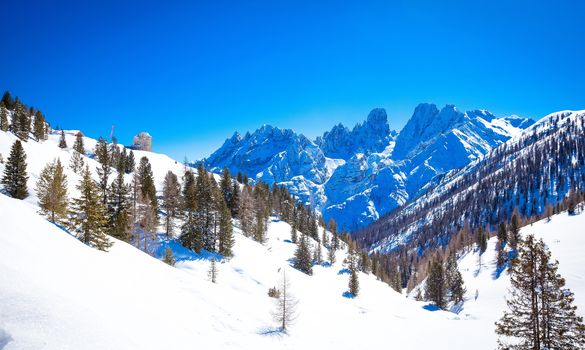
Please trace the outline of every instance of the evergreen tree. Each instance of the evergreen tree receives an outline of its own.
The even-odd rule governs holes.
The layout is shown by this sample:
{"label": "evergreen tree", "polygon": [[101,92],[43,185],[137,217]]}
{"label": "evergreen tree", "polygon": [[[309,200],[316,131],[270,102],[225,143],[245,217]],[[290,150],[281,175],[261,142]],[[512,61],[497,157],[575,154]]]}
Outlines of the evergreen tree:
{"label": "evergreen tree", "polygon": [[168,237],[172,237],[174,226],[174,219],[177,218],[180,212],[181,204],[181,187],[178,181],[178,177],[172,172],[168,171],[165,177],[163,185],[163,202],[162,207],[166,214],[165,217],[165,232]]}
{"label": "evergreen tree", "polygon": [[154,177],[151,165],[147,157],[142,157],[140,160],[139,165],[136,171],[140,187],[141,192],[141,196],[146,200],[147,198],[150,202],[150,204],[153,208],[155,214],[158,218],[158,204],[156,194],[156,189],[154,183]]}
{"label": "evergreen tree", "polygon": [[142,248],[144,252],[151,254],[150,247],[150,243],[154,240],[158,223],[157,211],[152,201],[142,190],[140,183],[140,178],[137,173],[134,175],[137,179],[139,189],[138,194],[136,217],[140,236],[142,239]]}
{"label": "evergreen tree", "polygon": [[499,226],[498,229],[497,237],[499,242],[503,245],[507,242],[507,231],[506,224],[502,221]]}
{"label": "evergreen tree", "polygon": [[33,134],[35,138],[37,141],[41,141],[46,140],[47,136],[47,127],[46,122],[44,117],[40,111],[36,111],[34,115],[33,130]]}
{"label": "evergreen tree", "polygon": [[0,130],[5,132],[9,130],[9,124],[7,112],[5,108],[0,107]]}
{"label": "evergreen tree", "polygon": [[64,149],[68,147],[67,144],[64,131],[62,129],[61,131],[60,138],[58,146],[59,148]]}
{"label": "evergreen tree", "polygon": [[337,225],[334,219],[332,218],[330,218],[329,223],[329,231],[331,232],[332,236],[332,240],[331,244],[333,249],[335,250],[339,249],[339,244],[337,232]]}
{"label": "evergreen tree", "polygon": [[110,235],[127,242],[130,240],[132,232],[132,205],[130,196],[131,192],[130,186],[126,185],[124,181],[124,173],[118,173],[117,177],[111,184],[109,188],[108,201],[109,223]]}
{"label": "evergreen tree", "polygon": [[165,255],[163,259],[164,262],[171,266],[175,266],[176,262],[172,249],[169,247],[168,246],[165,250]]}
{"label": "evergreen tree", "polygon": [[435,305],[441,309],[444,309],[446,305],[445,294],[445,287],[444,274],[443,267],[441,261],[437,259],[433,261],[430,265],[430,269],[429,274],[427,278],[425,289],[425,299],[432,301]]}
{"label": "evergreen tree", "polygon": [[225,257],[229,257],[233,256],[232,249],[235,243],[233,232],[231,216],[230,211],[225,202],[226,201],[222,201],[222,207],[220,219],[218,252]]}
{"label": "evergreen tree", "polygon": [[39,179],[36,186],[36,192],[39,199],[39,205],[41,209],[41,213],[49,218],[51,222],[55,223],[58,222],[60,223],[64,221],[68,212],[67,185],[66,175],[59,159],[46,165],[41,172]]}
{"label": "evergreen tree", "polygon": [[458,268],[457,260],[454,254],[451,254],[448,259],[445,270],[445,279],[446,287],[448,291],[450,296],[450,300],[455,303],[459,303],[463,301],[464,296],[466,292],[462,276]]}
{"label": "evergreen tree", "polygon": [[29,112],[26,110],[25,106],[18,102],[15,102],[15,109],[12,115],[12,121],[11,125],[13,133],[19,138],[25,142],[28,140],[31,129],[31,120]]}
{"label": "evergreen tree", "polygon": [[307,235],[301,234],[297,247],[294,258],[294,267],[299,270],[309,275],[312,275],[312,263],[311,254],[307,240]]}
{"label": "evergreen tree", "polygon": [[107,144],[104,138],[100,137],[96,145],[95,152],[96,158],[101,165],[97,168],[97,172],[99,180],[99,184],[102,194],[102,198],[105,205],[108,201],[108,191],[109,177],[111,173],[111,161],[109,153]]}
{"label": "evergreen tree", "polygon": [[20,140],[16,140],[11,149],[9,157],[8,157],[4,171],[4,175],[1,182],[4,186],[4,189],[9,196],[18,199],[25,199],[28,195],[27,182],[28,178],[27,171],[26,155],[22,146]]}
{"label": "evergreen tree", "polygon": [[76,137],[76,139],[74,143],[73,149],[79,153],[81,155],[86,155],[85,146],[84,148],[83,134],[80,132],[79,132],[75,135]]}
{"label": "evergreen tree", "polygon": [[202,248],[202,243],[200,240],[201,237],[196,234],[196,211],[197,207],[195,183],[195,178],[191,170],[187,170],[184,175],[183,190],[182,189],[183,208],[185,215],[185,221],[181,228],[181,234],[180,238],[182,245],[199,253]]}
{"label": "evergreen tree", "polygon": [[354,253],[350,251],[348,257],[348,268],[350,271],[349,277],[348,290],[349,294],[353,297],[357,297],[359,293],[358,267],[357,264],[357,257]]}
{"label": "evergreen tree", "polygon": [[240,191],[239,186],[237,182],[233,182],[232,190],[231,193],[232,195],[229,203],[227,203],[230,209],[232,217],[236,218],[239,214],[240,198]]}
{"label": "evergreen tree", "polygon": [[585,349],[585,328],[582,317],[576,315],[576,308],[573,304],[574,300],[573,293],[565,287],[565,282],[558,272],[558,261],[551,262],[550,253],[542,240],[536,241],[531,234],[525,241],[519,241],[518,257],[512,266],[511,277],[511,297],[506,301],[509,309],[496,324],[496,333],[509,339],[514,338],[513,344],[506,344],[502,338],[498,341],[500,349]]}
{"label": "evergreen tree", "polygon": [[257,210],[256,215],[256,217],[254,233],[254,240],[255,240],[260,243],[264,243],[265,241],[266,226],[265,219],[261,212]]}
{"label": "evergreen tree", "polygon": [[5,91],[2,98],[1,102],[7,109],[12,110],[14,107],[14,101],[9,91]]}
{"label": "evergreen tree", "polygon": [[295,223],[291,224],[291,242],[296,244],[297,242],[298,237],[297,235],[297,231],[295,227]]}
{"label": "evergreen tree", "polygon": [[202,163],[200,163],[197,170],[198,174],[195,185],[196,197],[196,221],[197,223],[196,234],[200,236],[200,239],[203,244],[203,248],[209,251],[216,251],[216,240],[217,242],[216,232],[214,232],[215,216],[215,210],[214,206],[215,202],[213,197],[213,184],[215,181],[209,177]]}
{"label": "evergreen tree", "polygon": [[323,230],[321,241],[324,247],[328,247],[329,246],[329,242],[327,233],[325,227]]}
{"label": "evergreen tree", "polygon": [[98,184],[91,178],[91,174],[87,166],[82,174],[82,178],[77,187],[82,196],[72,199],[71,208],[70,229],[78,234],[80,238],[85,244],[90,245],[100,250],[107,250],[112,244],[107,236],[108,224],[107,210],[103,203]]}
{"label": "evergreen tree", "polygon": [[229,207],[232,202],[231,201],[232,195],[233,197],[232,190],[233,190],[232,181],[231,175],[227,167],[224,167],[221,178],[220,183],[220,187],[222,195],[224,200]]}
{"label": "evergreen tree", "polygon": [[241,194],[239,212],[240,226],[243,234],[248,237],[252,236],[254,229],[255,219],[256,219],[254,207],[255,207],[255,201],[253,196],[251,187],[246,185],[245,184]]}
{"label": "evergreen tree", "polygon": [[133,151],[131,150],[126,160],[126,165],[125,172],[128,174],[134,172],[135,166],[135,159]]}

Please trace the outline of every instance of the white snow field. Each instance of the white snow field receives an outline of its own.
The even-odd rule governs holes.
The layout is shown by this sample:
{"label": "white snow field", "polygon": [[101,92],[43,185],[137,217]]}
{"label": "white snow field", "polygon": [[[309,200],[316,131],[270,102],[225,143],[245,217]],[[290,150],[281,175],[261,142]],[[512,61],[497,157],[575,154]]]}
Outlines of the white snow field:
{"label": "white snow field", "polygon": [[[355,300],[342,297],[347,288],[348,275],[343,272],[344,253],[338,252],[334,266],[315,266],[313,276],[305,275],[289,266],[296,246],[289,242],[290,226],[274,218],[268,228],[268,241],[262,245],[236,232],[235,257],[219,264],[218,284],[210,283],[207,276],[210,254],[194,255],[171,243],[180,261],[173,268],[119,240],[107,253],[88,247],[38,214],[34,194],[23,202],[0,195],[0,349],[250,349],[348,349],[389,347],[399,349],[493,349],[497,343],[493,325],[505,308],[505,297],[509,282],[506,273],[495,279],[494,254],[495,239],[490,240],[488,250],[484,255],[482,269],[478,271],[477,254],[469,253],[461,258],[460,265],[467,289],[467,299],[459,313],[431,310],[426,302],[418,302],[394,291],[371,275],[360,274],[360,294]],[[573,216],[562,214],[522,229],[545,239],[554,257],[560,261],[560,271],[575,294],[580,315],[585,309],[584,257],[579,252],[584,243],[585,214]],[[293,293],[298,300],[297,319],[286,334],[279,333],[271,317],[275,301],[267,296],[267,289],[277,284],[281,269],[286,269]],[[67,165],[69,152],[56,148],[57,137],[51,136],[50,140],[40,144],[31,140],[24,145],[28,157],[31,195],[38,174],[45,163],[57,156]],[[137,151],[137,161],[143,153],[150,157],[158,185],[164,173],[170,168],[180,175],[183,167],[166,156]],[[6,157],[14,136],[0,131],[0,152]],[[68,171],[70,189],[74,187],[78,178]],[[88,150],[91,139],[86,140]]]}

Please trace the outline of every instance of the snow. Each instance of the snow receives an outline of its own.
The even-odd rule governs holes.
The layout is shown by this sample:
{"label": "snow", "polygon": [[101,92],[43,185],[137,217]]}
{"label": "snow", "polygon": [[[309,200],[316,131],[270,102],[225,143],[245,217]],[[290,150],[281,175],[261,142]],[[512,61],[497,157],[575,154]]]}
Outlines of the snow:
{"label": "snow", "polygon": [[[347,288],[348,275],[343,273],[345,252],[338,251],[335,265],[314,266],[314,276],[305,275],[289,266],[296,246],[289,242],[290,225],[273,218],[269,225],[266,244],[260,244],[243,236],[236,227],[235,257],[219,262],[218,284],[209,283],[207,276],[210,254],[198,255],[181,247],[174,241],[161,240],[161,248],[170,243],[179,258],[175,269],[123,242],[117,240],[109,252],[101,252],[84,245],[61,228],[51,224],[37,214],[36,199],[32,196],[23,202],[0,195],[0,346],[7,350],[18,349],[155,349],[200,347],[218,349],[345,349],[391,347],[406,349],[493,349],[495,345],[494,323],[502,315],[509,281],[506,271],[497,279],[495,273],[495,237],[489,241],[482,268],[478,270],[476,253],[471,252],[461,257],[459,264],[467,290],[465,303],[458,309],[459,313],[436,311],[425,302],[418,302],[394,291],[371,275],[360,273],[360,294],[355,300],[342,297]],[[579,315],[585,310],[585,262],[580,250],[584,243],[585,214],[572,216],[562,213],[548,222],[544,220],[522,229],[522,234],[534,233],[543,238],[560,264],[559,272],[567,279],[567,285],[575,292]],[[294,294],[299,301],[298,318],[287,334],[276,333],[270,314],[274,303],[267,295],[268,288],[277,285],[280,269],[286,269]],[[58,156],[65,162],[70,153],[56,148],[57,139],[52,135],[49,141],[38,143],[31,140],[24,144],[28,157],[31,195],[35,179],[46,162]],[[163,155],[145,152],[136,154],[137,161],[143,154],[150,158],[158,184],[168,169],[181,174],[182,165]],[[11,134],[0,132],[0,152],[6,156],[14,138]],[[75,176],[68,170],[70,188],[77,183]],[[88,149],[95,140],[86,139]]]}

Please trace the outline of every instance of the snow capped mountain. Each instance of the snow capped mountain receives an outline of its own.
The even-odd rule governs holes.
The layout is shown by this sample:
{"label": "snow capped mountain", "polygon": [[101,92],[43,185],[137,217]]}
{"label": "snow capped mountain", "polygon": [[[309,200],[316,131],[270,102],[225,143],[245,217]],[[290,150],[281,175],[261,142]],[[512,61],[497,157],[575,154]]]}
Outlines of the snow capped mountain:
{"label": "snow capped mountain", "polygon": [[219,172],[225,166],[233,173],[241,172],[256,180],[261,180],[270,184],[274,182],[284,185],[295,195],[321,212],[325,219],[332,217],[338,222],[339,227],[354,230],[372,223],[382,215],[416,197],[424,186],[436,177],[456,168],[462,167],[477,159],[533,123],[532,120],[515,116],[499,118],[484,110],[462,112],[450,104],[439,110],[436,105],[424,103],[417,106],[411,118],[399,134],[389,129],[386,111],[380,108],[372,109],[364,123],[358,124],[351,130],[341,124],[336,125],[322,136],[313,141],[290,130],[283,130],[266,125],[243,138],[237,132],[204,162],[212,171]]}

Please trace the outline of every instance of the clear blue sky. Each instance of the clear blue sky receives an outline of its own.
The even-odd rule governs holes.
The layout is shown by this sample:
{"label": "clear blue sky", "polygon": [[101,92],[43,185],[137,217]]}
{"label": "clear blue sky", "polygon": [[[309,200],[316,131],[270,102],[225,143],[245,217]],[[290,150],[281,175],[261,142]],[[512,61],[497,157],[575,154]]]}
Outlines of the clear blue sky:
{"label": "clear blue sky", "polygon": [[205,157],[235,131],[253,130],[265,123],[292,128],[313,138],[340,121],[350,126],[364,119],[371,108],[386,107],[391,127],[400,130],[419,102],[452,103],[463,109],[486,108],[499,115],[514,114],[536,118],[559,109],[585,109],[585,6],[583,1],[406,1],[265,1],[142,1],[138,2],[108,1],[42,1],[8,0],[1,5],[0,86],[43,110],[51,122],[65,128],[80,128],[91,136],[107,135],[113,123],[119,139],[126,144],[137,131],[146,130],[154,136],[154,148],[180,159]]}

